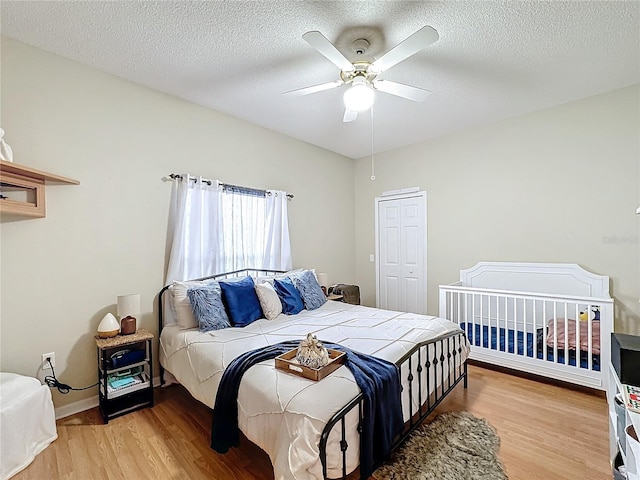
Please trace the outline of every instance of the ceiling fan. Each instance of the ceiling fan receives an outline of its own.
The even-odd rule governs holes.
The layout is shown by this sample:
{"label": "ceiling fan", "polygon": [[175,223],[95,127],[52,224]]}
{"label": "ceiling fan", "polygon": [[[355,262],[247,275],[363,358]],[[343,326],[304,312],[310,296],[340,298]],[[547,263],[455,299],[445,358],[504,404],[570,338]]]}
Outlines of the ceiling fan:
{"label": "ceiling fan", "polygon": [[[347,85],[349,89],[344,92],[345,110],[343,122],[351,122],[357,119],[357,112],[366,110],[372,106],[376,90],[417,102],[423,102],[431,92],[427,90],[417,87],[376,78],[382,73],[440,39],[437,31],[429,26],[425,26],[372,62],[366,60],[351,62],[321,33],[317,31],[311,31],[304,34],[302,38],[340,69],[339,79],[335,81],[293,90],[282,94],[289,96],[301,96]],[[354,52],[358,55],[364,55],[369,45],[369,40],[363,38],[353,41]]]}

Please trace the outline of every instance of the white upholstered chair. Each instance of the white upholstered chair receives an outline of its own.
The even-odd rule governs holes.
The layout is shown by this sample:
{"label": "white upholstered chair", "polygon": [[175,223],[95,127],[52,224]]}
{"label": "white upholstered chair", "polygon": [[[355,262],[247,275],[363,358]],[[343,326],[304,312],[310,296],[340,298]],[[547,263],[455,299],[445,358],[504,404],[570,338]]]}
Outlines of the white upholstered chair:
{"label": "white upholstered chair", "polygon": [[34,459],[36,455],[43,451],[49,444],[57,438],[54,408],[49,387],[40,383],[36,378],[10,373],[0,372],[0,479],[5,480],[27,467]]}

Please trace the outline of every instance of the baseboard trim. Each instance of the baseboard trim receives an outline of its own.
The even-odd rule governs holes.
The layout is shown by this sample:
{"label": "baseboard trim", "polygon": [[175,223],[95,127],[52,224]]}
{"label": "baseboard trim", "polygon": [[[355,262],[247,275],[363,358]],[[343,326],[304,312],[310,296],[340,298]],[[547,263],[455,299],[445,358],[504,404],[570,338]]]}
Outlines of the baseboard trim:
{"label": "baseboard trim", "polygon": [[[97,407],[99,403],[98,399],[98,395],[94,395],[94,396],[84,399],[59,407],[55,408],[55,418],[58,420],[84,411]],[[154,389],[160,385],[160,377],[154,377],[153,382]]]}
{"label": "baseboard trim", "polygon": [[55,416],[56,420],[57,420],[94,408],[98,406],[98,396],[94,394],[94,396],[75,402],[59,407],[55,408]]}

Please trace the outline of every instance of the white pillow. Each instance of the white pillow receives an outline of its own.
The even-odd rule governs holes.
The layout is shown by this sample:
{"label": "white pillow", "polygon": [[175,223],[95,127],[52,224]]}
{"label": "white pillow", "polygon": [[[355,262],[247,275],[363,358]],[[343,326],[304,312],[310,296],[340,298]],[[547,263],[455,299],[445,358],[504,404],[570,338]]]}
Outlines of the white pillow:
{"label": "white pillow", "polygon": [[194,316],[192,306],[187,294],[188,289],[195,286],[204,284],[206,282],[200,281],[196,281],[184,282],[174,281],[172,285],[175,317],[178,324],[181,329],[199,328],[198,322]]}
{"label": "white pillow", "polygon": [[268,320],[272,320],[282,313],[282,304],[273,286],[268,281],[255,286],[256,293],[258,297],[263,313]]}
{"label": "white pillow", "polygon": [[278,277],[272,276],[259,276],[254,278],[254,281],[255,285],[261,284],[264,283],[269,283],[273,286],[273,280]]}

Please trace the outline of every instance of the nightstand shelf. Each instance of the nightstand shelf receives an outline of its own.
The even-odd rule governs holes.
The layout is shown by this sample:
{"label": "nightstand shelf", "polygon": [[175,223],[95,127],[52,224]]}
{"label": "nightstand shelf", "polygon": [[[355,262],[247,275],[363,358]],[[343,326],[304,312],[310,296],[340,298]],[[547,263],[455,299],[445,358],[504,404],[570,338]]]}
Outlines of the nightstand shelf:
{"label": "nightstand shelf", "polygon": [[[120,335],[109,338],[96,338],[98,362],[99,396],[99,409],[105,423],[114,418],[139,409],[153,406],[152,342],[154,335],[144,329],[138,329],[137,333],[130,335]],[[118,352],[126,352],[132,357],[130,362],[125,360],[118,363],[111,358]],[[123,385],[113,386],[113,380],[122,380]]]}

